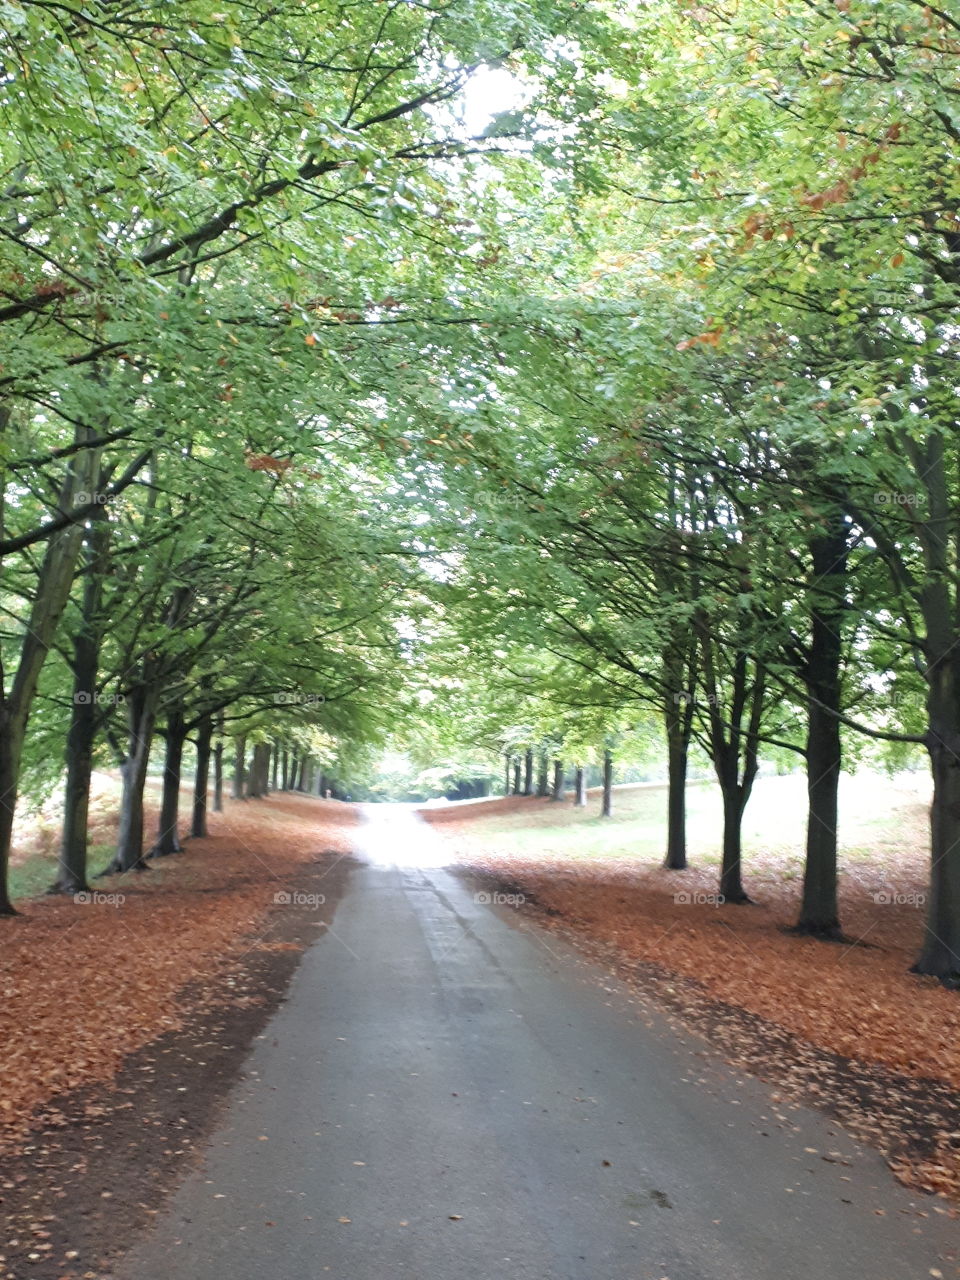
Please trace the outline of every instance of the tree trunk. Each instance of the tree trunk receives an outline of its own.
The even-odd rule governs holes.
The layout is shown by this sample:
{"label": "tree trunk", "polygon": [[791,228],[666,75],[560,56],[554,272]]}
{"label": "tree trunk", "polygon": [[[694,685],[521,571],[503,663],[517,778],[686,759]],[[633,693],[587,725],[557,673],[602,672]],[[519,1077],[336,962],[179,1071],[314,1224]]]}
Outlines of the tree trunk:
{"label": "tree trunk", "polygon": [[248,766],[245,773],[243,794],[245,799],[260,798],[262,794],[260,773],[261,753],[261,744],[256,743],[253,747]]}
{"label": "tree trunk", "polygon": [[510,795],[511,775],[511,757],[508,752],[505,756],[504,777],[504,796]]}
{"label": "tree trunk", "polygon": [[952,986],[960,985],[960,727],[960,663],[955,646],[927,671],[929,724],[928,743],[933,779],[933,800],[931,808],[931,868],[924,943],[913,971],[934,976]]}
{"label": "tree trunk", "polygon": [[246,753],[246,740],[244,735],[240,735],[235,740],[234,769],[233,773],[231,794],[233,799],[240,799],[244,798],[246,775],[245,757]]}
{"label": "tree trunk", "polygon": [[517,795],[521,794],[521,770],[522,766],[519,757],[514,761],[513,768],[513,777],[512,794]]}
{"label": "tree trunk", "polygon": [[143,855],[144,791],[155,717],[155,695],[152,689],[136,686],[127,699],[128,739],[127,751],[120,765],[122,788],[120,817],[116,853],[105,874],[122,873],[147,869]]}
{"label": "tree trunk", "polygon": [[841,709],[842,626],[844,617],[849,534],[842,509],[836,509],[827,532],[811,540],[811,625],[809,650],[803,673],[807,695],[806,769],[807,773],[808,816],[802,905],[796,927],[799,932],[834,938],[840,936],[837,884],[838,793],[842,764],[840,719]]}
{"label": "tree trunk", "polygon": [[605,750],[603,760],[602,796],[601,807],[601,817],[608,817],[612,816],[612,791],[613,769],[613,759],[611,750]]}
{"label": "tree trunk", "polygon": [[689,726],[684,734],[681,717],[686,713],[678,711],[671,716],[668,712],[667,736],[668,744],[667,846],[663,866],[668,869],[680,870],[687,868],[686,843],[686,790],[688,759]]}
{"label": "tree trunk", "polygon": [[276,792],[279,788],[278,784],[279,762],[279,748],[275,742],[271,751],[271,789]]}
{"label": "tree trunk", "polygon": [[555,759],[553,766],[553,779],[551,797],[554,802],[561,802],[564,798],[564,784],[565,780],[564,765],[561,760]]}
{"label": "tree trunk", "polygon": [[308,760],[305,754],[300,758],[296,783],[296,790],[302,792],[304,789],[304,782]]}
{"label": "tree trunk", "polygon": [[533,792],[533,777],[534,753],[532,749],[528,749],[525,753],[524,762],[524,777],[523,794],[529,797]]}
{"label": "tree trunk", "polygon": [[182,709],[178,706],[170,711],[165,737],[166,743],[161,806],[157,840],[151,852],[151,856],[164,856],[182,851],[178,830],[179,802],[182,774],[182,760],[186,731]]}
{"label": "tree trunk", "polygon": [[586,807],[587,799],[586,774],[583,766],[577,766],[575,774],[575,799],[574,803],[575,807]]}
{"label": "tree trunk", "polygon": [[199,721],[196,748],[196,762],[192,811],[191,836],[195,838],[203,838],[208,835],[207,824],[208,785],[213,727],[212,718],[208,714]]}
{"label": "tree trunk", "polygon": [[58,874],[51,891],[69,894],[88,891],[87,876],[89,798],[98,715],[95,699],[102,632],[101,610],[109,531],[102,508],[93,515],[87,539],[86,570],[81,606],[81,619],[72,639],[73,698],[66,747],[66,774]]}
{"label": "tree trunk", "polygon": [[718,778],[720,782],[723,804],[723,836],[721,870],[719,891],[724,903],[743,904],[751,902],[742,885],[742,846],[741,841],[742,817],[745,805],[745,799],[737,779],[739,756],[734,756],[732,763],[728,760],[717,762]]}
{"label": "tree trunk", "polygon": [[288,750],[285,747],[282,752],[282,762],[281,775],[282,781],[281,786],[283,791],[289,790],[290,772],[290,763]]}
{"label": "tree trunk", "polygon": [[549,793],[549,775],[548,756],[545,750],[539,753],[536,790],[536,796],[540,798],[546,797]]}
{"label": "tree trunk", "polygon": [[[38,574],[36,588],[20,646],[20,652],[9,696],[0,684],[0,915],[15,914],[9,895],[8,875],[10,850],[23,747],[27,725],[40,674],[70,594],[83,537],[83,527],[80,523],[68,526],[49,537]],[[99,471],[99,450],[83,449],[70,461],[59,499],[60,510],[72,509],[78,492],[96,490]],[[77,444],[90,439],[93,433],[89,427],[78,427],[76,437]],[[0,429],[5,426],[9,415],[6,408],[0,408]]]}
{"label": "tree trunk", "polygon": [[214,767],[214,793],[213,808],[214,812],[223,812],[223,789],[224,779],[223,762],[224,744],[222,715],[218,723],[216,744],[213,751]]}
{"label": "tree trunk", "polygon": [[18,724],[16,719],[5,706],[0,711],[0,861],[0,915],[11,915],[16,914],[9,897],[8,882],[8,863],[19,778],[20,761],[22,752],[24,725]]}

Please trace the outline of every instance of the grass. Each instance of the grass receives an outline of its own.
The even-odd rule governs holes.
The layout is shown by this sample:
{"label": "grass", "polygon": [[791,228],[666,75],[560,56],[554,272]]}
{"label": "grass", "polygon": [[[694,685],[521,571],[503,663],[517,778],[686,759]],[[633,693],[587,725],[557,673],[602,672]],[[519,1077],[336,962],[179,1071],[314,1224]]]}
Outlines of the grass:
{"label": "grass", "polygon": [[[575,809],[568,800],[562,805],[542,800],[524,800],[505,812],[474,810],[469,829],[469,838],[499,844],[506,838],[514,854],[578,859],[609,858],[641,863],[662,860],[666,840],[665,786],[625,786],[614,791],[612,818],[599,817],[599,795],[592,791],[586,809]],[[870,773],[843,776],[840,791],[840,852],[844,861],[872,860],[926,847],[929,782],[926,774],[902,774],[893,778]],[[803,775],[759,778],[743,818],[744,862],[753,854],[776,854],[785,880],[801,875],[806,823],[806,785]],[[689,785],[687,797],[688,857],[699,865],[718,864],[723,804],[716,784],[704,782]]]}
{"label": "grass", "polygon": [[[10,894],[12,898],[26,898],[44,895],[57,878],[57,856],[44,853],[36,853],[28,856],[22,861],[12,865],[10,872]],[[113,853],[113,846],[109,844],[91,846],[88,855],[90,881],[108,865]]]}

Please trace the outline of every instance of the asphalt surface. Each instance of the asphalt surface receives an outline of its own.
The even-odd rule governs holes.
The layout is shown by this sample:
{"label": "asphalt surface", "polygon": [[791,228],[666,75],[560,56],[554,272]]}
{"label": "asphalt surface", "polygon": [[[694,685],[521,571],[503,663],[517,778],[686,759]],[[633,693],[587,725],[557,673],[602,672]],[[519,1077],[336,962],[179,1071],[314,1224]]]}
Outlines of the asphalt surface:
{"label": "asphalt surface", "polygon": [[382,807],[365,831],[364,857],[328,926],[305,955],[286,1002],[256,1047],[203,1158],[116,1273],[125,1280],[531,1280],[907,1280],[957,1276],[958,1224],[934,1212],[931,1198],[899,1188],[881,1160],[818,1113],[784,1109],[763,1084],[733,1074],[697,1036],[683,1037],[617,982],[508,906],[479,902],[470,886],[438,865],[439,838],[404,809]]}

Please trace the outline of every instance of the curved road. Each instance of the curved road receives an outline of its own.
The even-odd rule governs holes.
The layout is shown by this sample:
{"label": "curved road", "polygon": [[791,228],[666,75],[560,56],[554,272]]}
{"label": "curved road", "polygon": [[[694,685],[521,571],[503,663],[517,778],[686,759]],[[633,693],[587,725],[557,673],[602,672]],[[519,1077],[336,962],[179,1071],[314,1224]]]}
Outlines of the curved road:
{"label": "curved road", "polygon": [[233,1093],[203,1159],[118,1272],[126,1280],[606,1280],[906,1280],[956,1276],[957,1224],[931,1212],[931,1200],[898,1187],[882,1162],[818,1114],[780,1110],[762,1083],[737,1077],[696,1038],[683,1039],[606,974],[504,906],[486,905],[442,864],[437,834],[400,806],[375,809],[364,834],[364,859],[321,939],[307,951],[287,999],[249,1059],[246,1079]]}

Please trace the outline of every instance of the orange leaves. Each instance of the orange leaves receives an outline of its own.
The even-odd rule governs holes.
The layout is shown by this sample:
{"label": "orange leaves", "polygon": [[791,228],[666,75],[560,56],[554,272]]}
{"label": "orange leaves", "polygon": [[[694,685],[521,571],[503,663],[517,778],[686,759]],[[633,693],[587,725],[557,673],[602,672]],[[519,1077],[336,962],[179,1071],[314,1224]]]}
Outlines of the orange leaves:
{"label": "orange leaves", "polygon": [[[831,186],[819,192],[804,191],[800,197],[800,203],[808,208],[818,212],[830,206],[845,203],[852,197],[853,192],[851,184],[860,180],[868,173],[869,169],[879,163],[887,146],[901,137],[903,132],[902,123],[894,121],[885,131],[884,140],[879,146],[864,154],[861,160],[849,170],[846,176],[840,178]],[[838,148],[843,151],[847,145],[846,135],[838,134]]]}
{"label": "orange leaves", "polygon": [[676,346],[677,351],[684,351],[699,345],[718,346],[724,331],[724,325],[717,325],[700,334],[679,342]]}
{"label": "orange leaves", "polygon": [[289,470],[293,464],[289,459],[276,458],[268,454],[260,454],[246,453],[245,458],[245,465],[251,470],[269,472],[276,474],[282,474]]}
{"label": "orange leaves", "polygon": [[317,342],[317,338],[315,334],[311,332],[306,335],[304,340],[306,345],[311,347],[315,346]]}
{"label": "orange leaves", "polygon": [[845,179],[841,179],[831,187],[819,193],[807,193],[801,196],[801,203],[816,211],[820,211],[830,205],[844,203],[850,198],[850,185]]}
{"label": "orange leaves", "polygon": [[[114,1078],[126,1055],[180,1024],[188,1005],[183,986],[189,981],[195,984],[189,1003],[236,999],[218,977],[253,945],[267,943],[270,950],[287,950],[270,938],[264,924],[278,885],[292,880],[317,859],[317,848],[348,850],[354,814],[347,806],[275,795],[266,806],[254,801],[212,818],[213,840],[191,841],[188,850],[131,886],[124,880],[125,902],[119,907],[78,904],[70,900],[39,898],[20,903],[26,924],[6,932],[4,960],[7,995],[0,1010],[0,1074],[4,1083],[4,1099],[0,1104],[0,1138],[17,1139],[42,1115],[36,1110],[58,1094]],[[127,942],[123,965],[105,963],[123,938]],[[278,815],[282,821],[283,839],[277,839]],[[37,956],[51,957],[50,964],[38,964]],[[104,835],[116,828],[112,815]]]}

